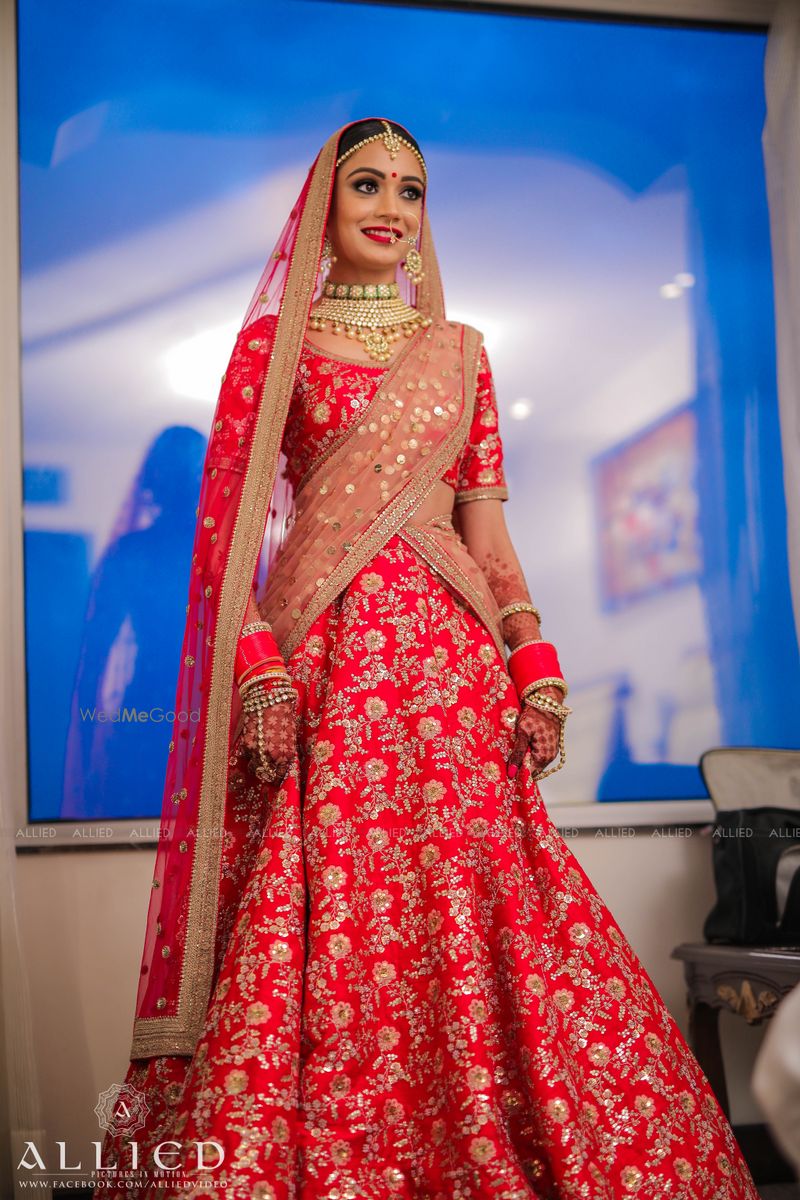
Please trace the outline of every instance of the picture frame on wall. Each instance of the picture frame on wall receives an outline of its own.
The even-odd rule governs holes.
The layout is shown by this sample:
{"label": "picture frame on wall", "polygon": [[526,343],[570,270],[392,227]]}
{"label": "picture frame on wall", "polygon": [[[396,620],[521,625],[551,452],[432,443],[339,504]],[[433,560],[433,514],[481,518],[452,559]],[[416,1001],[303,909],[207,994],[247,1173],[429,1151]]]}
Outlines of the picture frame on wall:
{"label": "picture frame on wall", "polygon": [[699,578],[704,566],[699,521],[697,419],[693,400],[684,404],[597,456],[591,464],[597,531],[598,579],[602,609],[607,612],[616,611]]}

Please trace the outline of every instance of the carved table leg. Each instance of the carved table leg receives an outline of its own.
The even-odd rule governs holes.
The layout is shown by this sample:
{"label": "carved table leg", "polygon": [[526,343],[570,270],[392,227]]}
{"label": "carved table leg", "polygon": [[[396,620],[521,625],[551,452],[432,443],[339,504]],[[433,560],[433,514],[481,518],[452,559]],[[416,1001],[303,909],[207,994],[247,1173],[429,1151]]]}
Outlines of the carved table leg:
{"label": "carved table leg", "polygon": [[728,1095],[718,1027],[719,1009],[700,1001],[695,1002],[689,1001],[689,1044],[709,1082],[726,1117],[730,1118]]}

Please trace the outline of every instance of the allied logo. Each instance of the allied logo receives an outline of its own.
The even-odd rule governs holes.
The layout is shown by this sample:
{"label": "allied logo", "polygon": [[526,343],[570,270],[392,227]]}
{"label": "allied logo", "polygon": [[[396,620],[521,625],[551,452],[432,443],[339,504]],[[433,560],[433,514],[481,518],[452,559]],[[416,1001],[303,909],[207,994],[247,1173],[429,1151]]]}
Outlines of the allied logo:
{"label": "allied logo", "polygon": [[98,1103],[94,1108],[100,1127],[114,1134],[131,1134],[143,1127],[149,1111],[144,1092],[129,1084],[124,1083],[113,1085],[99,1095]]}

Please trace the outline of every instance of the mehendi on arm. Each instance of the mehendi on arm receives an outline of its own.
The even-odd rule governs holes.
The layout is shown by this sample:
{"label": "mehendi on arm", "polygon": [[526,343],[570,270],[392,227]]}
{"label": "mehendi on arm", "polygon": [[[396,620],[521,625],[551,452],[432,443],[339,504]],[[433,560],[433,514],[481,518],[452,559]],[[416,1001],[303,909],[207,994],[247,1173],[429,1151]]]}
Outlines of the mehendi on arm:
{"label": "mehendi on arm", "polygon": [[[466,445],[457,465],[457,472],[454,522],[472,556],[481,568],[500,608],[516,602],[532,602],[523,571],[507,530],[502,507],[509,494],[505,476],[495,387],[486,352],[482,347],[478,373],[474,414]],[[535,771],[543,770],[558,753],[560,725],[557,717],[524,704],[517,725],[515,743],[508,762],[509,775],[513,777],[521,764],[527,749],[531,749]],[[539,621],[533,612],[508,614],[503,620],[503,638],[511,651],[526,641],[541,639]],[[555,687],[543,687],[540,693],[562,702],[564,694]]]}
{"label": "mehendi on arm", "polygon": [[[507,529],[501,499],[483,499],[459,505],[458,518],[461,535],[471,555],[483,571],[500,609],[514,602],[531,600],[523,572]],[[560,724],[557,718],[524,705],[517,724],[515,743],[508,761],[509,776],[513,777],[522,763],[526,750],[531,749],[534,771],[542,771],[558,754]],[[535,614],[524,612],[505,617],[503,621],[504,640],[511,650],[525,641],[541,639],[539,622]],[[559,701],[563,700],[563,693],[556,687],[545,687],[540,692]]]}
{"label": "mehendi on arm", "polygon": [[[531,598],[522,568],[508,533],[501,500],[486,499],[458,506],[458,516],[462,535],[472,556],[481,568],[500,608],[518,602],[534,603]],[[522,612],[508,615],[503,618],[503,638],[511,650],[523,641],[541,638],[539,621],[534,613]]]}

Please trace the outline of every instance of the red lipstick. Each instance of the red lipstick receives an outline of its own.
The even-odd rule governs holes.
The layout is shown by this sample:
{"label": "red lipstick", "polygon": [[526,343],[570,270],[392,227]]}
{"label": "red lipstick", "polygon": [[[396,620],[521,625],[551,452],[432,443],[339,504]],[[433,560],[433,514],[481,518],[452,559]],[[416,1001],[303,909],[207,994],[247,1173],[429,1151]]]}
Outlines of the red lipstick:
{"label": "red lipstick", "polygon": [[364,228],[360,231],[372,240],[384,244],[391,244],[393,234],[395,242],[402,236],[399,230],[394,230],[387,226],[377,225]]}

